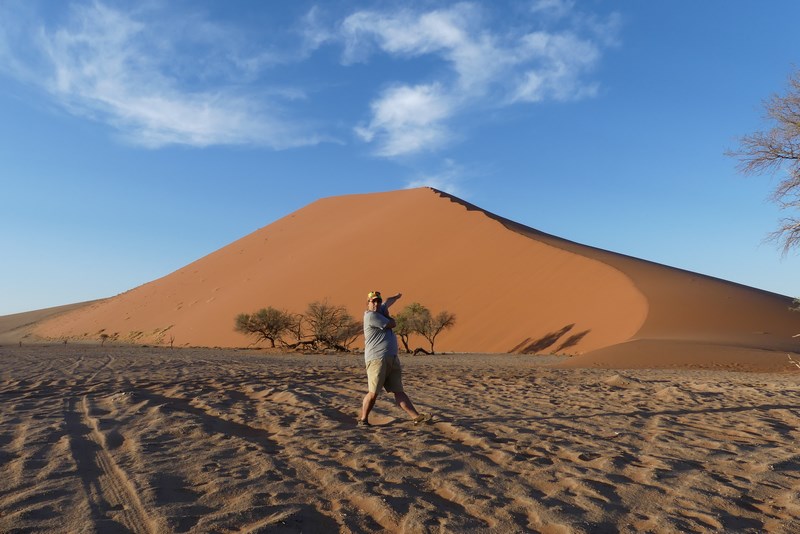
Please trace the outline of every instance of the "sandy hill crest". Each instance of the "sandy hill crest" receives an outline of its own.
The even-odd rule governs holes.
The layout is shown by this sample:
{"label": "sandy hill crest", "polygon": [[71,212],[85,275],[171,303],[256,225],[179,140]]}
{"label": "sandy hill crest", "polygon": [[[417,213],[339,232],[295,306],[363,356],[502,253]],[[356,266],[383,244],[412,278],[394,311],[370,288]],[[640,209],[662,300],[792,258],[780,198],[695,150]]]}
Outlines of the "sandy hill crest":
{"label": "sandy hill crest", "polygon": [[315,299],[345,305],[356,318],[362,315],[366,291],[401,292],[405,295],[393,312],[412,302],[421,302],[435,312],[445,309],[457,314],[457,325],[437,338],[437,351],[557,353],[584,355],[573,362],[588,365],[713,365],[717,361],[768,361],[782,366],[788,352],[798,351],[798,341],[791,336],[800,331],[800,313],[789,312],[790,298],[560,239],[497,216],[430,187],[392,192],[323,198],[164,277],[117,296],[41,321],[33,332],[47,338],[97,339],[101,332],[119,336],[119,340],[152,344],[173,341],[176,346],[246,347],[251,340],[233,330],[235,315],[271,305],[300,313]]}

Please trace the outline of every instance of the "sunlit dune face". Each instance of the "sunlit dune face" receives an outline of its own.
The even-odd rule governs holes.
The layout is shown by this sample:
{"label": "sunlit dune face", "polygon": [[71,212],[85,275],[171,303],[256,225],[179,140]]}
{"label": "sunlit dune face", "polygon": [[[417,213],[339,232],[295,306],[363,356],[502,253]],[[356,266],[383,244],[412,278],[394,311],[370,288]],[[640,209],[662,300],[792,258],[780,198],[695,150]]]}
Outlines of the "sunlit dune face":
{"label": "sunlit dune face", "polygon": [[[237,315],[271,307],[302,315],[310,303],[323,302],[344,307],[353,318],[368,310],[380,312],[382,302],[362,301],[364,288],[402,289],[405,297],[394,313],[415,302],[427,308],[434,317],[443,310],[457,316],[454,326],[436,338],[437,352],[465,352],[584,355],[612,346],[620,349],[612,354],[602,353],[604,363],[626,355],[632,340],[667,340],[700,343],[703,350],[687,351],[685,343],[667,347],[708,360],[709,346],[780,350],[782,359],[797,346],[791,336],[800,331],[800,315],[788,311],[790,299],[560,239],[498,217],[434,189],[418,189],[327,198],[311,204],[171,274],[110,299],[55,316],[35,326],[36,336],[98,342],[103,334],[123,343],[240,348],[253,342],[232,327]],[[376,219],[403,227],[391,239],[391,247],[381,254],[377,264],[356,253],[369,243],[381,242],[383,226],[374,224]],[[638,351],[630,357],[649,361],[670,356],[650,343],[641,357]]]}

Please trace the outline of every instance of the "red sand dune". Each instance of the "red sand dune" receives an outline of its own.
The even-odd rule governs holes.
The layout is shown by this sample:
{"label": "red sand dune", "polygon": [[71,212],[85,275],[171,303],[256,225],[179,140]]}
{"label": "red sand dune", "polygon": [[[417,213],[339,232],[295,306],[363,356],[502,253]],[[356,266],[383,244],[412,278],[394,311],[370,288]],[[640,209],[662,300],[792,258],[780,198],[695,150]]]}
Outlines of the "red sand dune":
{"label": "red sand dune", "polygon": [[[800,345],[791,335],[800,332],[800,313],[789,312],[791,298],[566,241],[501,218],[432,188],[321,199],[171,274],[117,296],[42,322],[34,333],[51,338],[97,339],[101,331],[126,341],[198,346],[243,347],[252,341],[233,329],[235,315],[271,306],[301,313],[311,301],[327,299],[330,303],[343,305],[359,319],[368,290],[404,294],[393,310],[394,314],[415,300],[435,312],[445,309],[457,314],[456,326],[437,337],[437,351],[476,352],[534,352],[582,355],[571,364],[641,366],[680,365],[714,366],[718,360],[744,367],[784,367],[787,353],[797,351]],[[425,346],[422,340],[415,340],[414,346]]]}

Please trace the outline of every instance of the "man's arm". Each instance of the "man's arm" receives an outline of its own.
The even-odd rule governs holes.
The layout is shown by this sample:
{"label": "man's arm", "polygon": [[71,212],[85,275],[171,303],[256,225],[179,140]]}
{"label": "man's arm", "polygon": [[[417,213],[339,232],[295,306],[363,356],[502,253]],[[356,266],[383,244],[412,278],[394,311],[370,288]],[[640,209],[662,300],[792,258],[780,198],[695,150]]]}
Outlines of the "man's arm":
{"label": "man's arm", "polygon": [[396,293],[398,294],[389,297],[384,301],[384,305],[387,309],[399,299],[400,299],[402,295],[401,293]]}

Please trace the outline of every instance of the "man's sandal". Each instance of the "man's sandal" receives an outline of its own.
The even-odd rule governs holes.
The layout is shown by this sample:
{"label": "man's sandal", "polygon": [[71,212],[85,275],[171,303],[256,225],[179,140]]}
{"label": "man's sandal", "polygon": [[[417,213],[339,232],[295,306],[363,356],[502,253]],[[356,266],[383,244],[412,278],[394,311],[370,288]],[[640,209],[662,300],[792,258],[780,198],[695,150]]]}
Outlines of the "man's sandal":
{"label": "man's sandal", "polygon": [[360,426],[370,427],[372,425],[366,420],[358,419],[357,421],[357,425]]}
{"label": "man's sandal", "polygon": [[415,419],[414,417],[413,424],[415,425],[419,425],[426,422],[430,421],[432,417],[431,414],[427,413],[420,413]]}

